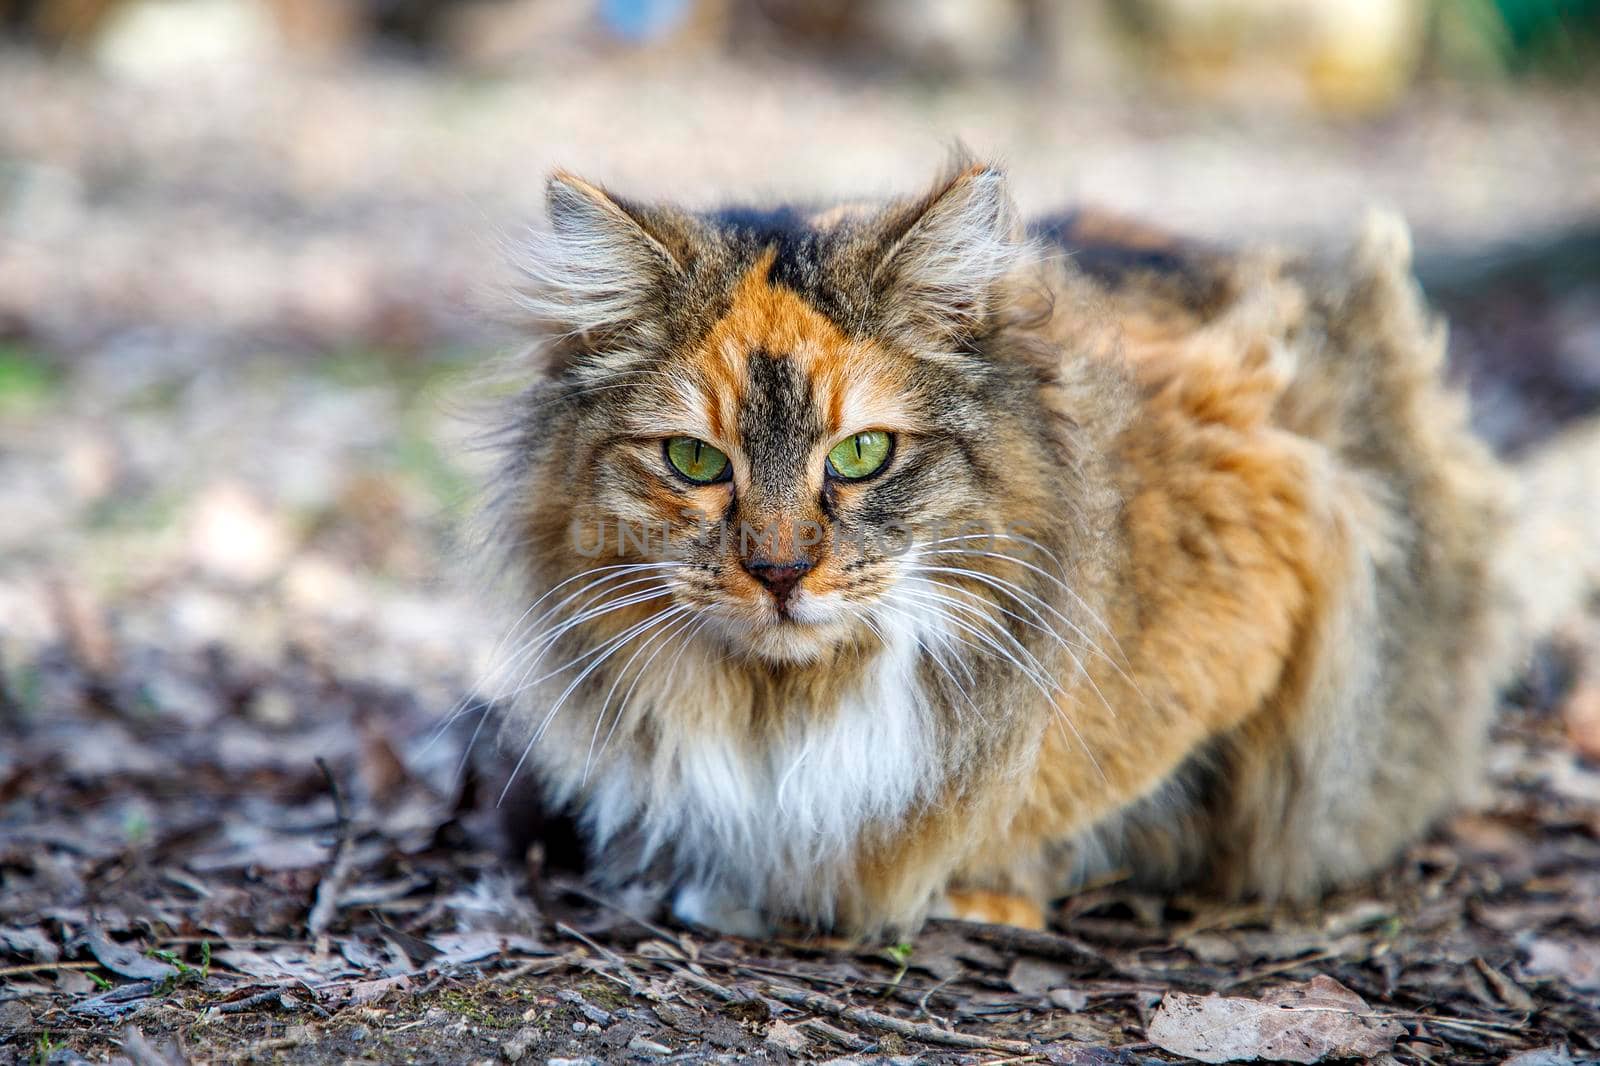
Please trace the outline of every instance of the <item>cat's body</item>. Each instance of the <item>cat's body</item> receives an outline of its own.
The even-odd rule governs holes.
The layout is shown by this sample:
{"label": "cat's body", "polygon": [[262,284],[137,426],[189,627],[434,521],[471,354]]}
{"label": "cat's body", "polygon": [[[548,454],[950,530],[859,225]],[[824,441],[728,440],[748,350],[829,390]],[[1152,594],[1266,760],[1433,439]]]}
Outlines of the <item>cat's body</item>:
{"label": "cat's body", "polygon": [[1398,226],[1375,223],[1346,263],[1325,266],[1197,252],[1081,216],[1022,232],[995,170],[970,165],[921,198],[874,211],[705,217],[627,204],[565,175],[551,182],[552,239],[534,258],[530,300],[546,334],[543,378],[521,403],[498,516],[526,580],[525,652],[510,659],[524,702],[512,738],[553,801],[581,817],[604,870],[669,877],[682,917],[747,933],[786,923],[858,933],[911,928],[931,911],[1027,924],[1082,877],[1120,869],[1147,883],[1199,882],[1235,894],[1305,895],[1383,863],[1471,784],[1495,688],[1509,668],[1497,560],[1505,485],[1441,379],[1442,333],[1421,307]]}

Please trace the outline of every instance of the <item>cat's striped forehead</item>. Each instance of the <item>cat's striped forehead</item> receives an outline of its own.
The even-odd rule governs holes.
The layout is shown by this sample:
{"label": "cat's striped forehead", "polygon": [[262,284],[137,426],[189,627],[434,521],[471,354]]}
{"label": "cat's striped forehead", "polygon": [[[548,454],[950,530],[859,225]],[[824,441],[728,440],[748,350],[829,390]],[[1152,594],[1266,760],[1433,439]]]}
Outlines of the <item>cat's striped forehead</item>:
{"label": "cat's striped forehead", "polygon": [[775,278],[776,250],[768,249],[732,285],[725,311],[704,334],[675,360],[676,399],[684,408],[672,414],[694,420],[694,434],[722,446],[760,450],[761,442],[783,439],[805,443],[875,427],[917,431],[923,417],[909,401],[910,360],[870,338],[850,336],[797,291]]}

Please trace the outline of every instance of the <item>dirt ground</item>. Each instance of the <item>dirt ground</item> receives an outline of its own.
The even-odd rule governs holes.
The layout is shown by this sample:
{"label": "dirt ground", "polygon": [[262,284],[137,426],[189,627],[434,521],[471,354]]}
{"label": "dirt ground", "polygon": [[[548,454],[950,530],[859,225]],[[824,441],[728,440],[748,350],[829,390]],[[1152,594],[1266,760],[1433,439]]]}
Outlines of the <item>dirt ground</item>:
{"label": "dirt ground", "polygon": [[1048,935],[936,922],[908,943],[854,949],[742,942],[664,924],[651,888],[600,901],[495,803],[506,777],[472,694],[506,622],[485,610],[462,534],[485,459],[472,445],[479,365],[510,342],[490,314],[506,241],[538,215],[543,173],[558,160],[628,188],[690,197],[859,194],[920,185],[952,135],[1007,157],[1028,210],[1094,199],[1215,239],[1286,239],[1331,248],[1370,201],[1396,203],[1414,222],[1424,279],[1453,322],[1453,357],[1473,390],[1478,424],[1508,454],[1522,456],[1600,408],[1600,97],[1593,88],[1425,89],[1393,116],[1357,124],[1191,111],[1182,102],[1010,85],[885,83],[780,64],[659,68],[623,59],[490,81],[391,67],[129,83],[14,53],[1,56],[0,126],[0,1062],[890,1061],[1107,1064],[1238,1059],[1557,1064],[1600,1058],[1600,614],[1569,619],[1504,698],[1482,809],[1458,816],[1373,880],[1298,912],[1149,897],[1106,883],[1062,901]]}

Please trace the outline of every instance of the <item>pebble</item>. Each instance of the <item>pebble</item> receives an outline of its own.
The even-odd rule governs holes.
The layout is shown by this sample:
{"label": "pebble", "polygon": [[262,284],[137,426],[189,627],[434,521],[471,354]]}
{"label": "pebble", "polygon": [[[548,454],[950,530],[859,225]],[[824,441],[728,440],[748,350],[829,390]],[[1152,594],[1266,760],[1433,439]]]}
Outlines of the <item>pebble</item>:
{"label": "pebble", "polygon": [[673,1049],[665,1045],[642,1036],[635,1036],[627,1045],[630,1050],[637,1052],[659,1055],[666,1055],[671,1054]]}
{"label": "pebble", "polygon": [[539,1037],[539,1029],[529,1026],[521,1029],[501,1043],[501,1055],[509,1062],[515,1063],[520,1061],[527,1056],[529,1050],[537,1041]]}
{"label": "pebble", "polygon": [[11,1000],[0,1004],[0,1032],[14,1032],[30,1028],[33,1024],[33,1015],[26,1005],[18,1000]]}

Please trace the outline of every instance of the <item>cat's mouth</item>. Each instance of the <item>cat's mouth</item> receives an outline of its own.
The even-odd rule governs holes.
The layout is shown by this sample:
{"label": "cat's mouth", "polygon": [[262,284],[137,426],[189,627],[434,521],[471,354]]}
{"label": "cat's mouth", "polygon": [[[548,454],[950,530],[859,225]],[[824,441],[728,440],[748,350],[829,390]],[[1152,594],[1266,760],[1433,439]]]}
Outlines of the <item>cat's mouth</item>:
{"label": "cat's mouth", "polygon": [[853,636],[855,628],[847,615],[813,595],[802,594],[781,605],[767,601],[754,610],[747,608],[725,614],[716,611],[718,633],[724,642],[757,657],[782,664],[801,664],[825,659],[836,647]]}

